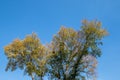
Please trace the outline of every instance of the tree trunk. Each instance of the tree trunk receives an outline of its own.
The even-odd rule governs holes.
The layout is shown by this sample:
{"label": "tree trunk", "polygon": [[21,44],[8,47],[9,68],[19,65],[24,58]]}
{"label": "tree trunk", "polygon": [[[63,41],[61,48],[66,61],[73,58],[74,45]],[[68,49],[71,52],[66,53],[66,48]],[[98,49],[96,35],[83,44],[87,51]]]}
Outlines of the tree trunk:
{"label": "tree trunk", "polygon": [[42,76],[41,75],[40,80],[42,80]]}
{"label": "tree trunk", "polygon": [[34,78],[31,79],[34,80]]}
{"label": "tree trunk", "polygon": [[34,80],[34,77],[31,75],[32,80]]}

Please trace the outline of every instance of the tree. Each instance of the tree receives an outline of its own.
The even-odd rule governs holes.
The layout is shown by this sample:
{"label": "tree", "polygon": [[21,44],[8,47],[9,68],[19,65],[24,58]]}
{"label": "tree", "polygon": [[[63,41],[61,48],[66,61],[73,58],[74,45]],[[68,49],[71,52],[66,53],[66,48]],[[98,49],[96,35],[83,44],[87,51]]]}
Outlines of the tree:
{"label": "tree", "polygon": [[44,73],[44,71],[45,67],[44,69],[46,58],[45,60],[46,55],[45,57],[46,51],[45,53],[46,49],[45,51],[46,47],[41,44],[39,39],[35,33],[32,33],[32,35],[25,36],[27,37],[24,40],[16,39],[10,44],[6,46],[5,45],[4,51],[5,49],[5,53],[8,59],[8,63],[6,69],[6,71],[10,70],[13,71],[17,69],[18,68],[25,71],[24,72],[24,73],[29,75],[30,77],[31,75],[32,80],[34,80],[36,75],[37,73],[37,75],[42,77]]}
{"label": "tree", "polygon": [[95,70],[97,63],[97,57],[100,57],[101,53],[99,46],[102,45],[101,39],[105,36],[107,35],[107,33],[105,29],[102,29],[101,24],[100,22],[94,21],[89,22],[86,20],[84,20],[81,27],[81,30],[77,31],[73,30],[75,29],[69,28],[61,27],[60,31],[55,35],[53,39],[51,44],[49,46],[50,54],[51,54],[49,59],[48,62],[49,66],[48,68],[48,72],[51,78],[51,79],[64,80],[85,80],[89,78],[95,79]]}
{"label": "tree", "polygon": [[81,29],[77,31],[71,28],[69,28],[61,27],[59,32],[54,36],[51,43],[46,46],[44,46],[41,44],[39,39],[36,34],[34,34],[26,36],[26,38],[22,40],[16,39],[10,44],[6,46],[5,45],[4,51],[5,49],[5,53],[8,59],[8,63],[6,69],[6,71],[10,69],[12,71],[16,70],[18,68],[22,70],[24,70],[24,72],[30,76],[31,76],[32,80],[36,79],[35,78],[39,80],[43,78],[42,77],[47,75],[49,78],[49,80],[51,79],[54,80],[87,80],[89,79],[96,80],[96,72],[97,62],[97,58],[101,56],[101,51],[100,47],[102,44],[102,38],[107,35],[107,31],[106,30],[102,28],[101,23],[97,21],[93,21],[89,22],[87,20],[83,20],[82,24]]}

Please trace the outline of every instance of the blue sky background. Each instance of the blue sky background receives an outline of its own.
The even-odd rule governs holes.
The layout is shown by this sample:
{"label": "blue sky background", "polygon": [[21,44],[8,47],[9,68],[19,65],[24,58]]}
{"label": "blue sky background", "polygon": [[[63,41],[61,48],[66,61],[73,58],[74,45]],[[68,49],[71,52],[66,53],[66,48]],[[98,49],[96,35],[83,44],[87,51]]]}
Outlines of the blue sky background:
{"label": "blue sky background", "polygon": [[103,40],[104,44],[102,48],[103,54],[101,58],[99,58],[99,62],[97,71],[98,73],[98,80],[119,80],[120,78],[120,53],[119,55],[120,49],[120,0],[0,0],[0,80],[32,80],[27,76],[23,76],[23,71],[17,70],[13,72],[7,71],[9,72],[5,72],[5,68],[7,63],[7,60],[4,54],[4,52],[3,47],[11,42],[16,38],[20,38],[22,39],[28,34],[35,32],[38,34],[43,44],[48,43],[49,43],[53,36],[59,29],[61,25],[62,25],[76,29],[80,29],[81,22],[83,19],[94,20],[96,19],[102,22],[104,28],[108,30],[109,32],[109,36],[108,36]]}

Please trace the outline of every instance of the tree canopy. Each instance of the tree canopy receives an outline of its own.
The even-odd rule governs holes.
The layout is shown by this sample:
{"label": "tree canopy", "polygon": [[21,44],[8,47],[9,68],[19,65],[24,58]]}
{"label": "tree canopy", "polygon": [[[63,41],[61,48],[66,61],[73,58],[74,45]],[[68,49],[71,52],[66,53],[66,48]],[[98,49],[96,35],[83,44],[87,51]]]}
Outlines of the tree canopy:
{"label": "tree canopy", "polygon": [[46,45],[45,46],[41,44],[39,39],[35,33],[34,35],[34,33],[25,37],[25,39],[21,40],[20,39],[16,39],[10,44],[6,46],[5,45],[4,51],[5,49],[5,53],[8,59],[8,63],[6,69],[7,70],[9,69],[13,71],[17,69],[18,68],[22,69],[27,74],[34,80],[35,78],[36,77],[40,79],[44,79],[41,77],[48,76],[49,80],[87,80],[89,79],[96,80],[96,72],[97,62],[97,58],[101,56],[101,52],[100,45],[102,45],[102,38],[107,35],[107,31],[104,29],[102,27],[101,23],[98,21],[91,21],[83,20],[82,24],[81,29],[77,31],[72,28],[61,27],[59,32],[55,35],[54,36],[50,44]]}
{"label": "tree canopy", "polygon": [[46,52],[45,54],[46,49],[45,51],[45,46],[44,46],[41,44],[39,39],[35,33],[34,33],[31,35],[26,36],[24,40],[16,39],[10,44],[6,46],[5,46],[4,50],[5,48],[5,53],[8,59],[8,63],[6,68],[6,72],[9,68],[12,71],[16,70],[18,68],[23,70],[24,68],[24,73],[27,74],[33,78],[34,78],[36,74],[40,76],[42,76],[44,72],[43,73],[44,69],[44,65],[46,60],[45,58],[46,56],[45,57]]}

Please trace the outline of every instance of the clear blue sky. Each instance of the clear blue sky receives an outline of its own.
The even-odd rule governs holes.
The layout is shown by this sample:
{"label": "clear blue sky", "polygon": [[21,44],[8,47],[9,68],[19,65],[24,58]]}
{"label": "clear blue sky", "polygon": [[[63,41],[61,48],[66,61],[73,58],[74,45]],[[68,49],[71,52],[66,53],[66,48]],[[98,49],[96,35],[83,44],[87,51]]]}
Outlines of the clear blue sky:
{"label": "clear blue sky", "polygon": [[7,60],[4,54],[3,47],[11,42],[11,41],[16,38],[21,38],[22,40],[25,36],[26,35],[35,32],[38,34],[43,44],[50,42],[52,38],[53,34],[55,34],[59,29],[61,25],[74,28],[79,29],[81,24],[81,20],[86,19],[90,20],[94,20],[96,19],[102,22],[104,28],[105,28],[109,31],[110,35],[106,37],[103,41],[104,41],[104,44],[102,48],[103,54],[101,58],[99,58],[98,71],[98,80],[119,80],[120,78],[120,51],[120,4],[120,0],[0,0],[0,80],[29,80],[31,79],[27,76],[23,76],[23,71],[18,70],[13,72],[7,71],[9,72],[5,72],[5,68],[6,66]]}

